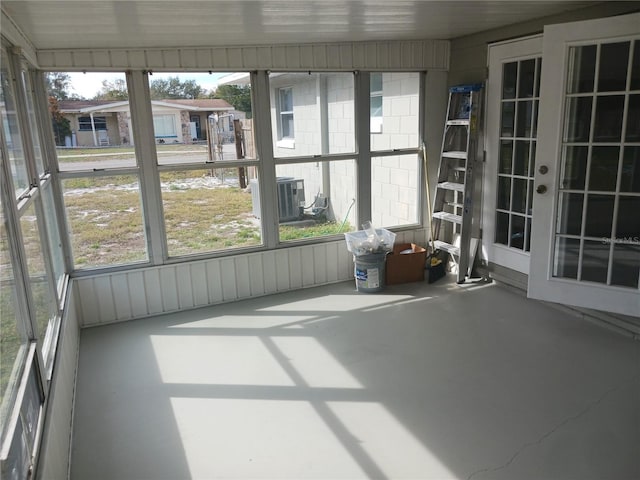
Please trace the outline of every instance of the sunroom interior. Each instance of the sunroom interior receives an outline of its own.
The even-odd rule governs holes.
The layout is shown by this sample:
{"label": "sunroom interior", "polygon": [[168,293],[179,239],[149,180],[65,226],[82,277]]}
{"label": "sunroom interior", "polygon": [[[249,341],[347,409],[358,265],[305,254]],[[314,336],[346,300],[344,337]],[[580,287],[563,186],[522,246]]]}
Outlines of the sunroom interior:
{"label": "sunroom interior", "polygon": [[[562,478],[640,479],[640,226],[640,2],[564,1],[287,1],[271,0],[50,2],[41,0],[2,1],[1,258],[1,477],[10,479],[401,478],[465,479]],[[358,292],[344,235],[368,222],[394,233],[396,242],[428,246],[433,238],[427,195],[436,189],[450,86],[482,83],[482,155],[477,159],[474,219],[479,245],[472,274],[461,284],[450,271],[442,280],[388,285],[377,293]]]}

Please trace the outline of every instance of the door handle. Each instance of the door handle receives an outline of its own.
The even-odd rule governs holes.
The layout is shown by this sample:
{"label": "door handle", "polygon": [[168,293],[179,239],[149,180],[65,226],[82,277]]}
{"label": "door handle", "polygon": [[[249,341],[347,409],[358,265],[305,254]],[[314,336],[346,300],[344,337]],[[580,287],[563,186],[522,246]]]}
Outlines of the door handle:
{"label": "door handle", "polygon": [[536,192],[539,194],[543,194],[547,192],[547,187],[544,185],[540,185],[536,188]]}

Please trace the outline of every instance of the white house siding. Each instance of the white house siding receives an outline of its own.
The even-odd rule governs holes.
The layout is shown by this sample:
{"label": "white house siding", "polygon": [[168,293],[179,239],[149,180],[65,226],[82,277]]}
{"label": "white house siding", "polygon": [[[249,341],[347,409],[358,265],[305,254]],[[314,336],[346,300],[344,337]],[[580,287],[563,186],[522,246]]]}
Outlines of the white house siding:
{"label": "white house siding", "polygon": [[[326,75],[327,99],[327,152],[322,150],[321,79],[314,75],[304,77],[298,74],[294,77],[274,77],[271,83],[274,154],[278,157],[317,155],[323,153],[347,153],[355,151],[354,94],[353,82],[349,74]],[[418,222],[419,163],[415,155],[405,156],[377,157],[372,153],[372,220],[375,225],[390,226],[413,224]],[[387,150],[401,148],[415,148],[419,146],[419,96],[420,74],[416,72],[404,73],[385,73],[383,77],[383,123],[382,132],[371,135],[372,150]],[[355,170],[353,162],[331,162],[330,169],[331,192],[322,192],[322,168],[319,162],[277,166],[277,175],[304,179],[307,204],[311,203],[319,191],[330,197],[332,220],[343,221],[348,212],[348,222],[355,227],[355,209],[349,210],[355,197]],[[278,128],[277,89],[289,86],[293,88],[295,144],[289,149],[278,146]]]}

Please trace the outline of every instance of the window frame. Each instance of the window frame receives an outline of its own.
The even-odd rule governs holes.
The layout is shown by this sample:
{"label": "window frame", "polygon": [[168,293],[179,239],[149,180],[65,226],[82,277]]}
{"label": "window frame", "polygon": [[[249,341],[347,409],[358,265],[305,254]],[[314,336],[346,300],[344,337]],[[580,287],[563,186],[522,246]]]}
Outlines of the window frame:
{"label": "window frame", "polygon": [[[295,148],[295,126],[294,91],[293,86],[286,86],[284,87],[278,87],[276,91],[277,101],[278,129],[277,133],[278,139],[277,146],[284,148]],[[283,110],[283,96],[287,95],[288,92],[291,103],[291,110]],[[285,132],[285,125],[290,125],[294,132]]]}
{"label": "window frame", "polygon": [[[79,116],[77,122],[78,120],[78,130],[83,132],[87,132],[93,131],[95,126],[95,131],[107,131],[107,116],[93,116],[93,126],[91,120],[91,116]],[[100,127],[104,126],[104,128]]]}

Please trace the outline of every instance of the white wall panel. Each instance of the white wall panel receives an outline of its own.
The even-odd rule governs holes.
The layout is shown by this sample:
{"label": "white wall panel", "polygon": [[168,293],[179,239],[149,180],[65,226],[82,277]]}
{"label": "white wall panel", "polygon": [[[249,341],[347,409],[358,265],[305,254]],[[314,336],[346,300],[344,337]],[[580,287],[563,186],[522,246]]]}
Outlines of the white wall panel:
{"label": "white wall panel", "polygon": [[163,312],[169,312],[179,310],[178,293],[176,278],[176,270],[175,266],[168,266],[159,270],[160,274],[160,280],[162,295]]}
{"label": "white wall panel", "polygon": [[218,303],[223,300],[222,291],[222,279],[220,269],[220,262],[217,258],[206,263],[207,279],[210,303]]}
{"label": "white wall panel", "polygon": [[236,273],[236,278],[237,298],[247,298],[251,296],[250,279],[250,273],[248,260],[248,256],[238,256],[234,258],[234,269]]}
{"label": "white wall panel", "polygon": [[116,318],[116,312],[113,293],[111,285],[111,276],[100,276],[94,278],[94,287],[95,291],[100,293],[96,296],[97,308],[97,314],[100,319],[105,318]]}
{"label": "white wall panel", "polygon": [[139,271],[131,272],[128,276],[129,293],[131,304],[131,313],[132,317],[137,318],[144,316],[148,314],[147,303],[147,298],[143,272]]}
{"label": "white wall panel", "polygon": [[79,329],[77,301],[78,297],[76,287],[76,282],[72,281],[68,293],[67,303],[61,325],[56,357],[46,408],[45,420],[41,446],[41,450],[36,479],[68,479],[69,467],[69,455],[71,447],[71,441],[75,382],[78,362],[79,340]]}
{"label": "white wall panel", "polygon": [[191,267],[189,263],[179,264],[175,269],[178,294],[178,303],[180,309],[188,309],[194,307],[193,288],[191,278]]}
{"label": "white wall panel", "polygon": [[280,292],[301,287],[301,280],[299,286],[292,286],[290,280],[289,254],[287,250],[279,250],[275,252],[276,274],[277,291]]}
{"label": "white wall panel", "polygon": [[263,255],[261,254],[248,255],[249,279],[249,283],[251,296],[262,296],[265,292],[265,281],[263,265]]}
{"label": "white wall panel", "polygon": [[133,317],[131,308],[130,291],[129,283],[128,279],[129,275],[118,277],[117,281],[112,277],[112,288],[115,300],[116,316],[116,320],[127,320]]}
{"label": "white wall panel", "polygon": [[235,262],[233,257],[221,260],[222,297],[224,301],[232,301],[238,298],[236,281]]}
{"label": "white wall panel", "polygon": [[206,264],[202,263],[193,263],[191,266],[191,281],[193,288],[193,294],[194,306],[201,306],[209,304],[209,298],[207,285]]}
{"label": "white wall panel", "polygon": [[304,286],[303,279],[303,266],[302,253],[301,248],[295,248],[290,251],[285,251],[288,255],[289,279],[289,288],[292,289],[301,288]]}
{"label": "white wall panel", "polygon": [[162,294],[159,271],[158,269],[150,269],[144,271],[144,280],[148,306],[148,313],[152,315],[164,312],[163,311]]}
{"label": "white wall panel", "polygon": [[[172,312],[209,304],[213,304],[353,279],[353,257],[347,250],[343,239],[320,244],[297,246],[275,250],[184,263],[176,265],[167,265],[81,278],[74,280],[79,299],[81,326],[89,326],[143,317],[148,315]],[[424,244],[425,229],[397,232],[397,241]]]}
{"label": "white wall panel", "polygon": [[328,70],[381,69],[389,68],[405,70],[447,70],[449,66],[449,42],[442,40],[322,43],[307,45],[286,45],[169,49],[108,49],[40,50],[36,53],[39,66],[44,69],[67,69],[71,70],[96,69],[165,69],[174,70],[185,69],[204,70],[215,69],[219,71],[252,70],[257,69]]}

